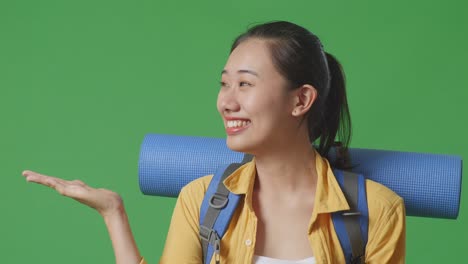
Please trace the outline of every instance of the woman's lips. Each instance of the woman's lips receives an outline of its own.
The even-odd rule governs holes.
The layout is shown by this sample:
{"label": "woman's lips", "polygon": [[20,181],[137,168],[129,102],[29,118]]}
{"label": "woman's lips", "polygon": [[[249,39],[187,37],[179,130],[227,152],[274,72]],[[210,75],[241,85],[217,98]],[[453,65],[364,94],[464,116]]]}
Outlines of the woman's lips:
{"label": "woman's lips", "polygon": [[226,133],[229,135],[233,135],[238,134],[245,130],[246,129],[250,126],[250,124],[243,127],[240,127],[226,128]]}
{"label": "woman's lips", "polygon": [[226,119],[226,133],[229,135],[235,135],[240,133],[249,127],[251,123],[250,120],[246,119],[240,119],[228,118],[230,119]]}

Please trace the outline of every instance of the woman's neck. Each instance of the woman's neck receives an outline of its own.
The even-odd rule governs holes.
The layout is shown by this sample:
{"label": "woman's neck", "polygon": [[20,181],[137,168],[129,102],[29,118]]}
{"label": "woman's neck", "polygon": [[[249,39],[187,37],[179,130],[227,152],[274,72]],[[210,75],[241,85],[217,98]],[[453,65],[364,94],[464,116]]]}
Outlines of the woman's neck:
{"label": "woman's neck", "polygon": [[315,188],[317,180],[316,166],[315,162],[316,154],[314,148],[309,144],[291,144],[287,147],[283,146],[279,151],[268,151],[268,154],[260,154],[255,156],[257,175],[255,188],[258,190],[266,190],[276,192],[280,191],[282,192],[297,193]]}

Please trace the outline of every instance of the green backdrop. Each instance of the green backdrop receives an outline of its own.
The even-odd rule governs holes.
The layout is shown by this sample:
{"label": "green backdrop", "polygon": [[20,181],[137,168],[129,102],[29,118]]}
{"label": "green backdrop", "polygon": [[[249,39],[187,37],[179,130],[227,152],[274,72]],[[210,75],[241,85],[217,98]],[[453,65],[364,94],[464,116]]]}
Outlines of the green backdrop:
{"label": "green backdrop", "polygon": [[[152,263],[157,263],[161,253],[175,200],[171,198],[150,197],[140,194],[137,178],[137,165],[140,143],[147,132],[216,137],[225,137],[221,120],[215,108],[221,70],[227,58],[231,40],[253,23],[279,19],[292,21],[308,28],[321,38],[326,50],[343,62],[347,77],[349,100],[354,125],[352,146],[357,147],[460,155],[464,159],[468,158],[467,95],[467,2],[455,1],[259,1],[88,1],[19,1],[1,0],[0,5],[0,217],[0,263],[112,263],[114,258],[110,241],[102,219],[96,212],[45,187],[25,182],[20,171],[28,169],[68,179],[81,179],[92,186],[115,190],[123,196],[140,252]],[[407,217],[407,263],[455,263],[464,258],[468,247],[468,187],[465,180],[459,220],[432,219]]]}

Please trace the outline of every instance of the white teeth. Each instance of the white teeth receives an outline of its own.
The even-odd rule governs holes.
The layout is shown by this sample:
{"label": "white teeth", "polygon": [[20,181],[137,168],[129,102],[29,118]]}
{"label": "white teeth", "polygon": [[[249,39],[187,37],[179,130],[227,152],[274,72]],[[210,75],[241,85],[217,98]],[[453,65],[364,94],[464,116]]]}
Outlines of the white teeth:
{"label": "white teeth", "polygon": [[229,121],[227,121],[227,127],[231,128],[236,127],[243,127],[251,123],[250,122],[250,121],[233,120]]}

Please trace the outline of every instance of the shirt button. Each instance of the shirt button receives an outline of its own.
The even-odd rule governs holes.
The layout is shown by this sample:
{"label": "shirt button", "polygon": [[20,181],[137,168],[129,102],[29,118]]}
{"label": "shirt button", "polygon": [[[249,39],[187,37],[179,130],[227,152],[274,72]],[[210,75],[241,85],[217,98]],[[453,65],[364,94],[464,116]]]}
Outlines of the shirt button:
{"label": "shirt button", "polygon": [[247,246],[251,246],[252,245],[252,241],[250,239],[246,239],[248,240],[245,240],[245,245]]}

